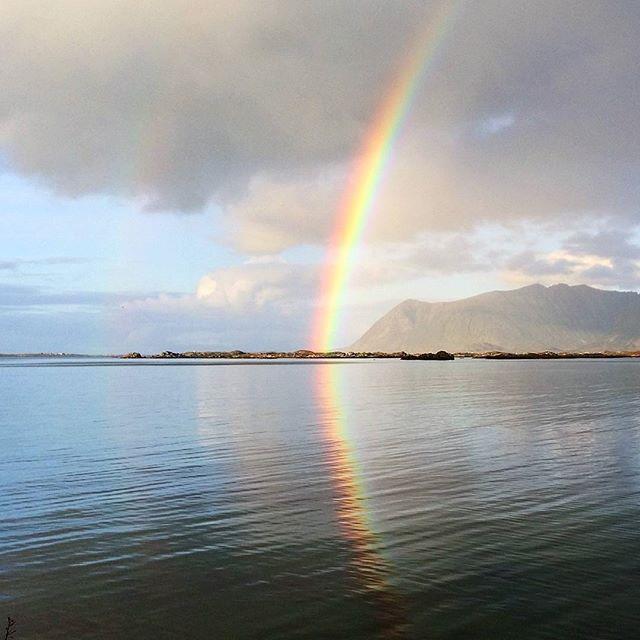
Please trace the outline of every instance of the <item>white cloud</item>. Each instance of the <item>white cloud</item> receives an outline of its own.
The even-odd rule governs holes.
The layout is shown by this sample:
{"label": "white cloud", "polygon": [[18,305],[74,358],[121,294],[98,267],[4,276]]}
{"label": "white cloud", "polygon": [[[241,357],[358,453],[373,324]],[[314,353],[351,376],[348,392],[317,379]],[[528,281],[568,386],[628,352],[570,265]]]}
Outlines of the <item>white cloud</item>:
{"label": "white cloud", "polygon": [[219,269],[206,275],[200,280],[195,294],[198,301],[211,306],[238,312],[250,313],[279,305],[281,312],[289,309],[294,305],[307,298],[308,293],[314,283],[311,270],[308,266],[293,265],[280,261],[267,263],[254,261],[240,266]]}

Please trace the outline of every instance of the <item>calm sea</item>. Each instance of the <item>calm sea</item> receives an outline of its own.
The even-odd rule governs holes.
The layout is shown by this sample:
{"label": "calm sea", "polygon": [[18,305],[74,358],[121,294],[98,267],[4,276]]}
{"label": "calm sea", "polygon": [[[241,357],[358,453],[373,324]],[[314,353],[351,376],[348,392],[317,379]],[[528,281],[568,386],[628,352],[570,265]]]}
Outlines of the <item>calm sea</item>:
{"label": "calm sea", "polygon": [[157,639],[430,638],[632,638],[640,632],[640,361],[507,361],[403,362],[397,361],[240,363],[153,361],[1,360],[0,369],[0,621],[10,615],[17,620],[15,640],[107,638]]}

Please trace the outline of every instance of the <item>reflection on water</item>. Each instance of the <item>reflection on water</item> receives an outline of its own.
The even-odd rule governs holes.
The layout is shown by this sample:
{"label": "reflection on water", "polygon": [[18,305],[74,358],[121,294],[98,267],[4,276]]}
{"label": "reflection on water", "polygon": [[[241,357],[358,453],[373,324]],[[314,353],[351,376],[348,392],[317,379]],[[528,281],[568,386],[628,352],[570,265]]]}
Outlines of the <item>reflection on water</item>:
{"label": "reflection on water", "polygon": [[600,640],[636,637],[640,616],[640,361],[530,361],[378,362],[235,365],[204,363],[50,362],[0,366],[0,516],[0,615],[17,619],[16,640],[131,637],[140,640],[182,637],[282,640],[309,638],[591,638]]}
{"label": "reflection on water", "polygon": [[390,567],[381,554],[367,514],[367,497],[364,493],[360,477],[359,463],[349,437],[348,407],[343,405],[341,390],[343,366],[325,366],[317,369],[317,391],[327,444],[327,460],[335,490],[335,501],[341,534],[349,541],[353,551],[352,566],[363,590],[373,601],[375,614],[379,621],[381,636],[389,638],[403,637],[407,626],[403,600],[390,583]]}

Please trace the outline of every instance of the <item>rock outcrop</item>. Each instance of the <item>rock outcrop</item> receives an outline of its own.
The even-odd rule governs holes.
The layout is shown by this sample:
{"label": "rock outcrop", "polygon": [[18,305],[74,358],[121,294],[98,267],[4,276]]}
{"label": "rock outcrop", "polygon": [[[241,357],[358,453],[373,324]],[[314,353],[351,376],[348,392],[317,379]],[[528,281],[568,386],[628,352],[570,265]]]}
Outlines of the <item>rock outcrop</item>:
{"label": "rock outcrop", "polygon": [[435,353],[431,353],[409,354],[405,353],[399,358],[402,360],[442,360],[440,361],[449,360],[453,360],[455,359],[454,355],[442,350]]}

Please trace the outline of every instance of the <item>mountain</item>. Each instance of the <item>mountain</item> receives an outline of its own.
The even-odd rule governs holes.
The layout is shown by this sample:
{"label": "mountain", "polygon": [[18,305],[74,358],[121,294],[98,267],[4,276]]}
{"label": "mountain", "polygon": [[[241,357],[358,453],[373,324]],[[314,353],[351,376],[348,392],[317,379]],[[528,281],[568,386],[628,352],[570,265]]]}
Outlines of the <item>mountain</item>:
{"label": "mountain", "polygon": [[435,303],[407,300],[398,305],[375,323],[350,349],[360,351],[397,351],[420,352],[441,349],[449,351],[588,351],[640,349],[640,295],[635,292],[606,291],[584,285],[574,286],[559,284],[547,287],[535,284],[514,290],[489,292],[457,301]]}

